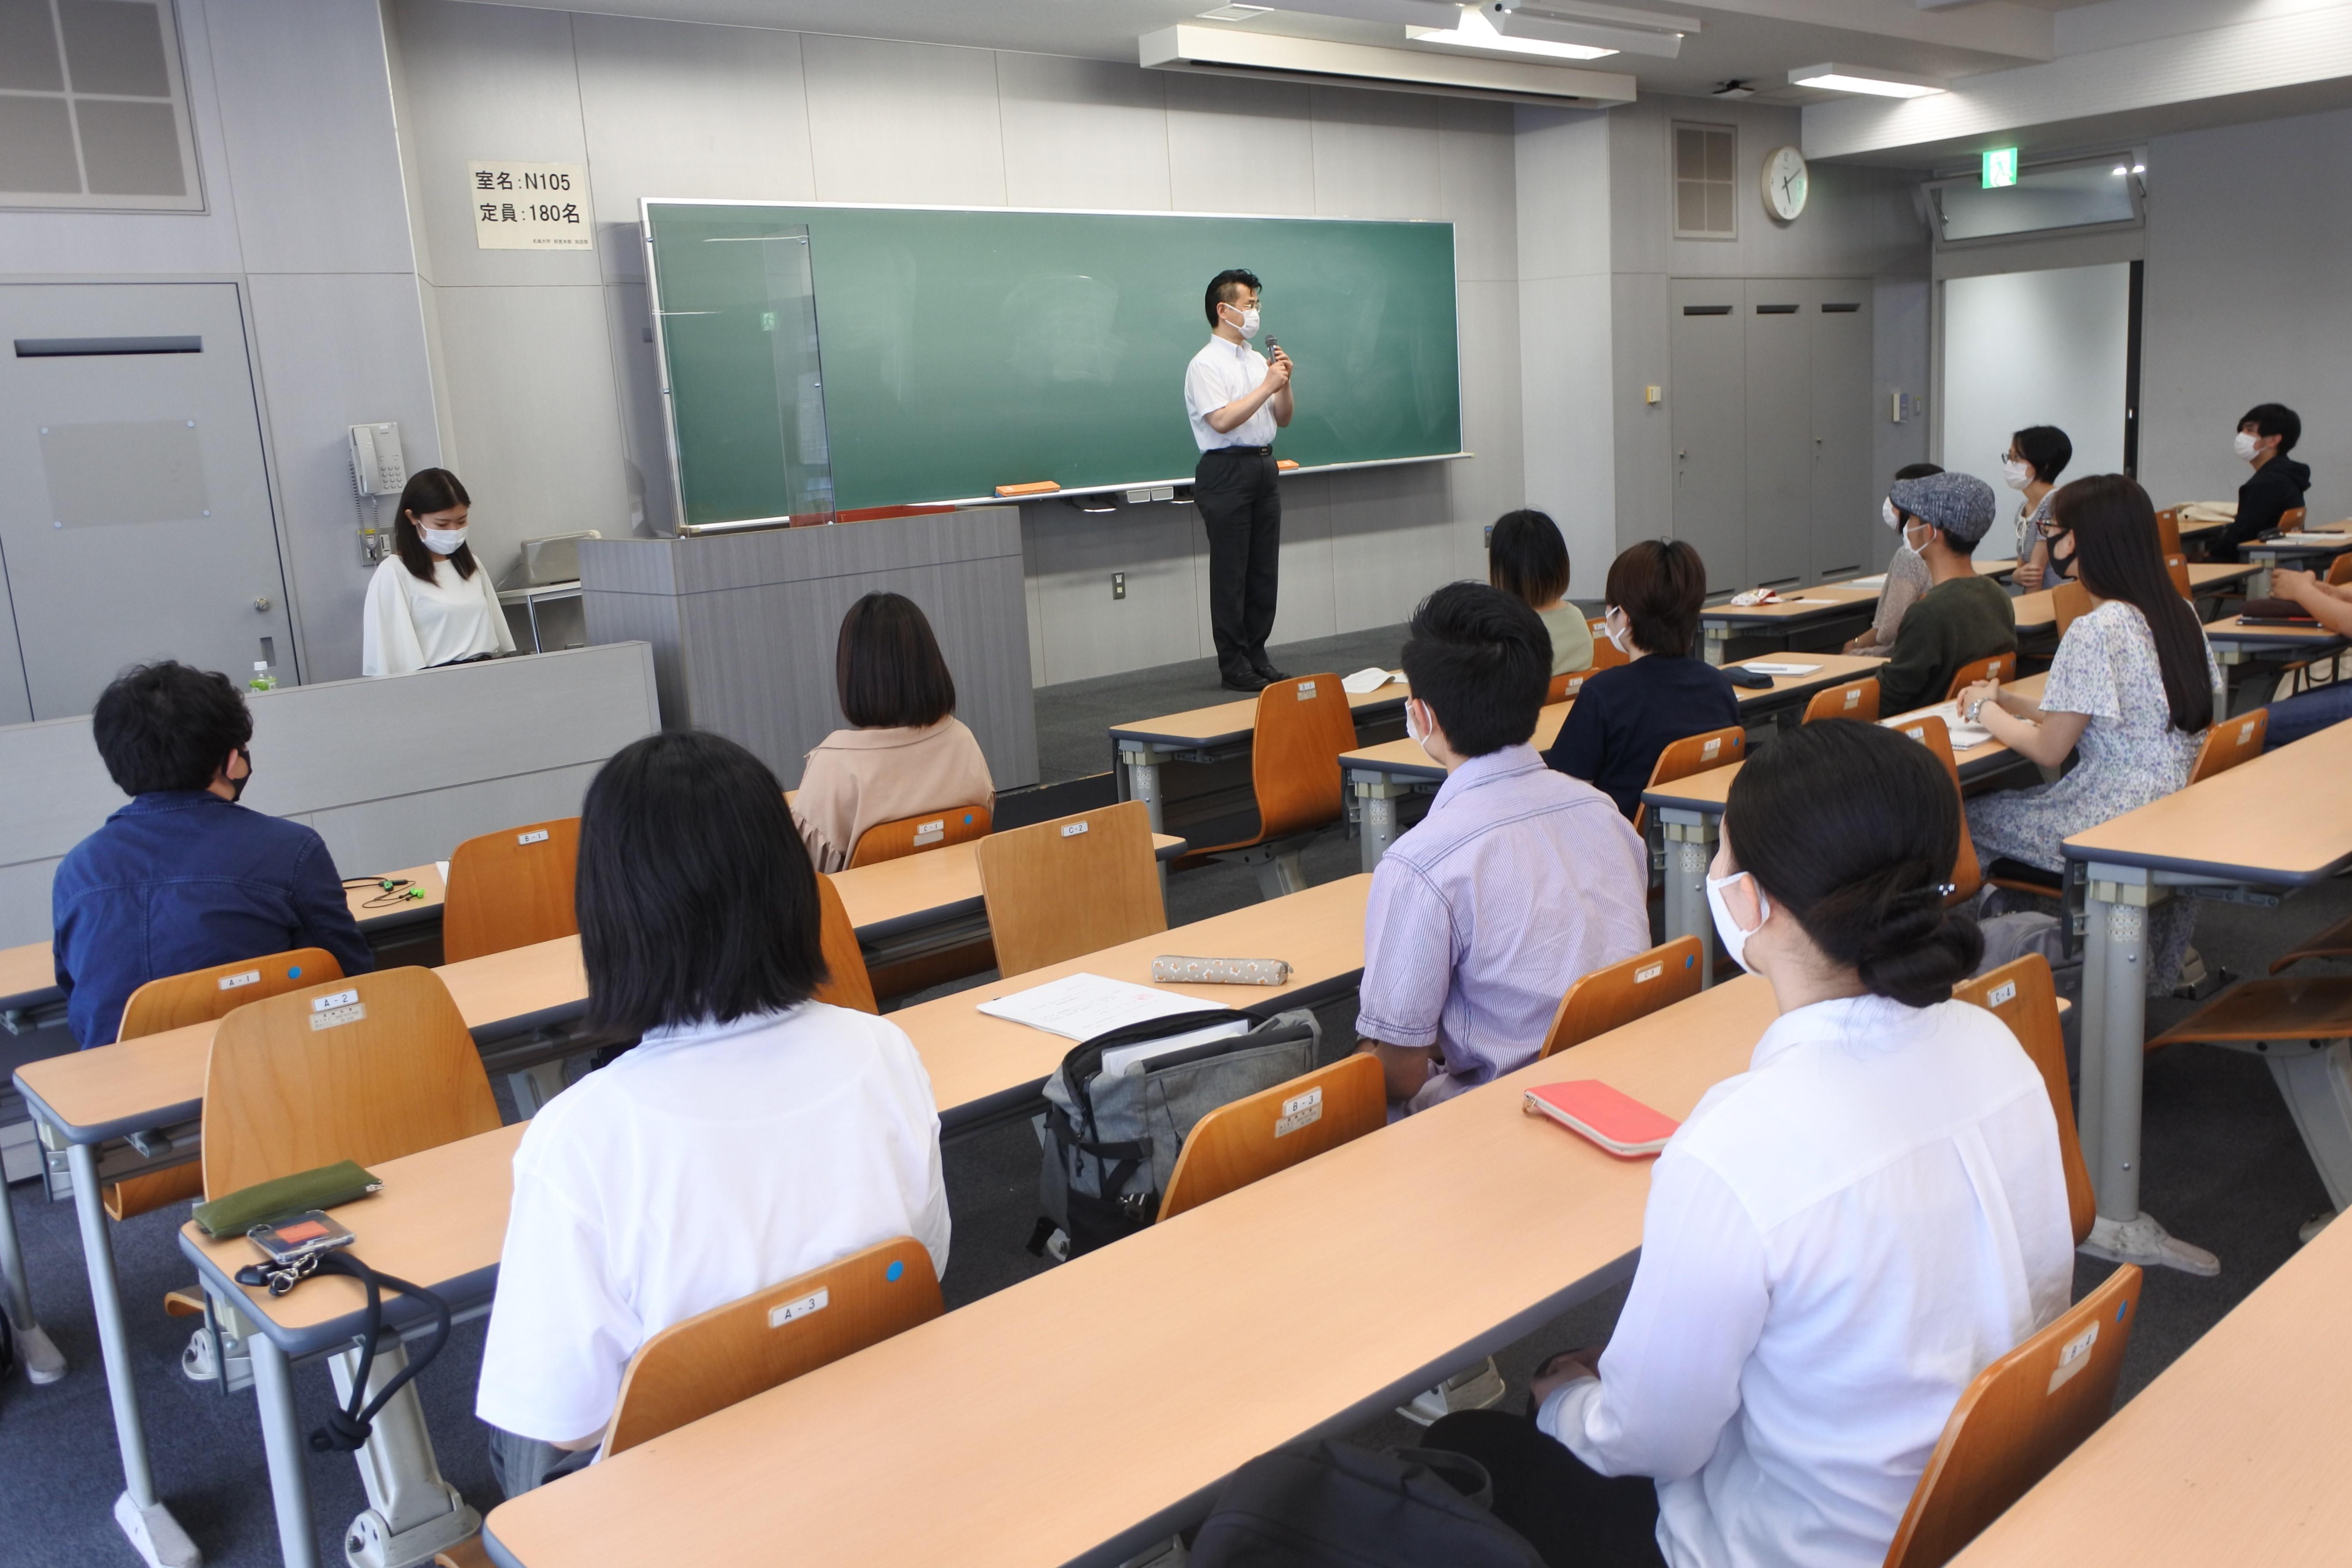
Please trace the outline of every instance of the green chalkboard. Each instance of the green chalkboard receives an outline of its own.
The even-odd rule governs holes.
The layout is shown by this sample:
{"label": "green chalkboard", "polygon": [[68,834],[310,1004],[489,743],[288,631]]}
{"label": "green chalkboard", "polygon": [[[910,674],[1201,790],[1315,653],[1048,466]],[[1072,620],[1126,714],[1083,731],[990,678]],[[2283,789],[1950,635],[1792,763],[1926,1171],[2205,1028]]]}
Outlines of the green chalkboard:
{"label": "green chalkboard", "polygon": [[[1181,392],[1186,363],[1209,336],[1202,298],[1207,280],[1224,267],[1248,267],[1264,279],[1264,327],[1296,360],[1297,413],[1276,450],[1305,467],[1442,456],[1462,448],[1453,229],[1449,223],[654,201],[645,206],[686,522],[698,525],[789,514],[806,506],[798,473],[828,458],[835,504],[843,510],[985,497],[998,485],[1052,479],[1066,489],[1188,479],[1197,458]],[[822,430],[813,406],[793,405],[805,343],[794,336],[793,263],[805,255],[821,372]]]}

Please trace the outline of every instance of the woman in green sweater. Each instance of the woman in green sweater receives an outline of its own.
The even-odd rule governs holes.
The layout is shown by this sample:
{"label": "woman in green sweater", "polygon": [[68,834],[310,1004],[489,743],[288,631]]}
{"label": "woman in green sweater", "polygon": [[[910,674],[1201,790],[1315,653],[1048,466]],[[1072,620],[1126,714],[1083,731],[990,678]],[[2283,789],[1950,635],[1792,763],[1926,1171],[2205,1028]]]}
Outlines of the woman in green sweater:
{"label": "woman in green sweater", "polygon": [[1527,604],[1545,625],[1551,641],[1553,676],[1584,670],[1593,663],[1593,645],[1589,623],[1580,609],[1565,598],[1570,579],[1570,561],[1562,537],[1552,519],[1541,510],[1524,509],[1507,513],[1494,524],[1489,540],[1490,585]]}

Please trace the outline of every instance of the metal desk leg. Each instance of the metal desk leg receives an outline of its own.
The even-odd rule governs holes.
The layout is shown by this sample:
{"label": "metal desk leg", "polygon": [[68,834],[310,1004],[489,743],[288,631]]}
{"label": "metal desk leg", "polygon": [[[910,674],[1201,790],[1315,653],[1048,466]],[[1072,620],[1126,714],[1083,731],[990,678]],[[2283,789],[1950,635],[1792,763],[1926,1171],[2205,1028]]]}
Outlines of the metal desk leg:
{"label": "metal desk leg", "polygon": [[1411,789],[1384,775],[1368,773],[1353,773],[1349,782],[1360,804],[1360,847],[1361,870],[1370,873],[1397,837],[1397,804]]}
{"label": "metal desk leg", "polygon": [[1703,623],[1703,658],[1706,663],[1718,667],[1723,664],[1726,648],[1730,634],[1728,626],[1722,623]]}
{"label": "metal desk leg", "polygon": [[62,1378],[66,1370],[65,1361],[36,1318],[13,1216],[13,1205],[5,1179],[0,1179],[0,1312],[5,1312],[12,1325],[29,1381],[37,1384],[53,1384]]}
{"label": "metal desk leg", "polygon": [[285,1568],[319,1568],[314,1528],[303,1468],[303,1447],[294,1407],[290,1369],[284,1352],[264,1333],[255,1332],[249,1342],[261,1425]]}
{"label": "metal desk leg", "polygon": [[2333,1207],[2339,1213],[2352,1207],[2352,1041],[2340,1038],[2319,1041],[2270,1041],[2259,1046],[2231,1044],[2225,1047],[2263,1057],[2317,1170]]}
{"label": "metal desk leg", "polygon": [[2084,1251],[2109,1260],[2171,1268],[2209,1278],[2220,1272],[2215,1255],[2170,1237],[2160,1223],[2138,1206],[2148,906],[2165,897],[2162,889],[2149,885],[2143,870],[2093,865],[2087,868],[2089,938],[2084,994],[2082,1121],[2094,1131],[2084,1150],[2097,1195],[2097,1216]]}
{"label": "metal desk leg", "polygon": [[1666,807],[1659,811],[1665,852],[1664,891],[1666,938],[1694,935],[1701,944],[1702,985],[1712,985],[1715,945],[1712,917],[1706,896],[1705,882],[1719,834],[1718,818],[1700,813]]}
{"label": "metal desk leg", "polygon": [[[352,1519],[345,1532],[345,1555],[352,1568],[407,1568],[432,1563],[435,1553],[477,1533],[481,1519],[440,1476],[415,1384],[411,1383],[388,1401],[373,1420],[371,1436],[355,1456],[371,1507]],[[370,1399],[408,1363],[404,1347],[396,1338],[373,1357],[365,1373]],[[348,1402],[361,1353],[355,1346],[331,1357],[330,1366],[337,1399]]]}
{"label": "metal desk leg", "polygon": [[116,1274],[92,1146],[75,1142],[67,1148],[94,1309],[127,1486],[113,1510],[119,1525],[143,1559],[157,1568],[196,1568],[202,1555],[156,1496],[126,1339]]}
{"label": "metal desk leg", "polygon": [[1165,833],[1159,757],[1155,752],[1145,748],[1129,749],[1122,745],[1120,755],[1126,768],[1129,798],[1141,801],[1146,805],[1152,833]]}
{"label": "metal desk leg", "polygon": [[536,612],[536,595],[527,593],[525,599],[534,653],[543,652],[539,624]]}
{"label": "metal desk leg", "polygon": [[2245,594],[2248,598],[2261,598],[2272,596],[2273,574],[2278,558],[2273,554],[2249,552],[2249,558],[2258,568],[2246,581]]}

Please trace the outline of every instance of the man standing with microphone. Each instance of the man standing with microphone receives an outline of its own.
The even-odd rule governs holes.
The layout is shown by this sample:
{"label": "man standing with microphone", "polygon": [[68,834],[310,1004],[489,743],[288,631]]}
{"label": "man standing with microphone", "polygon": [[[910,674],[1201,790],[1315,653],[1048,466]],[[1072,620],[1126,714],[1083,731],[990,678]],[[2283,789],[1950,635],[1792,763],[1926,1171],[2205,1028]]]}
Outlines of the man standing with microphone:
{"label": "man standing with microphone", "polygon": [[1245,269],[1223,270],[1209,284],[1204,300],[1213,336],[1191,361],[1185,376],[1185,402],[1201,454],[1192,491],[1210,543],[1210,615],[1222,682],[1227,689],[1253,693],[1285,676],[1268,663],[1265,645],[1275,621],[1279,563],[1280,505],[1272,445],[1277,428],[1289,425],[1294,411],[1291,360],[1270,338],[1271,360],[1249,346],[1259,329],[1259,279]]}

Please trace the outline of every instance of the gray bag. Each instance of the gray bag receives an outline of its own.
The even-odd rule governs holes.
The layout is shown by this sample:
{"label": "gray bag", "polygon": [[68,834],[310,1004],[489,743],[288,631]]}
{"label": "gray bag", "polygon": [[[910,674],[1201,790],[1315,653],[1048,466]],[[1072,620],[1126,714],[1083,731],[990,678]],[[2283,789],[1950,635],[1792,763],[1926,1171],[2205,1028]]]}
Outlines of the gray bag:
{"label": "gray bag", "polygon": [[[1263,1022],[1223,1008],[1164,1016],[1108,1033],[1075,1047],[1044,1088],[1048,1110],[1034,1121],[1041,1143],[1041,1219],[1030,1245],[1040,1253],[1055,1227],[1066,1234],[1072,1258],[1150,1226],[1185,1138],[1207,1112],[1312,1070],[1320,1039],[1319,1025],[1307,1009],[1286,1011]],[[1103,1072],[1106,1052],[1193,1034],[1223,1025],[1242,1025],[1240,1030],[1157,1054],[1128,1071]]]}

